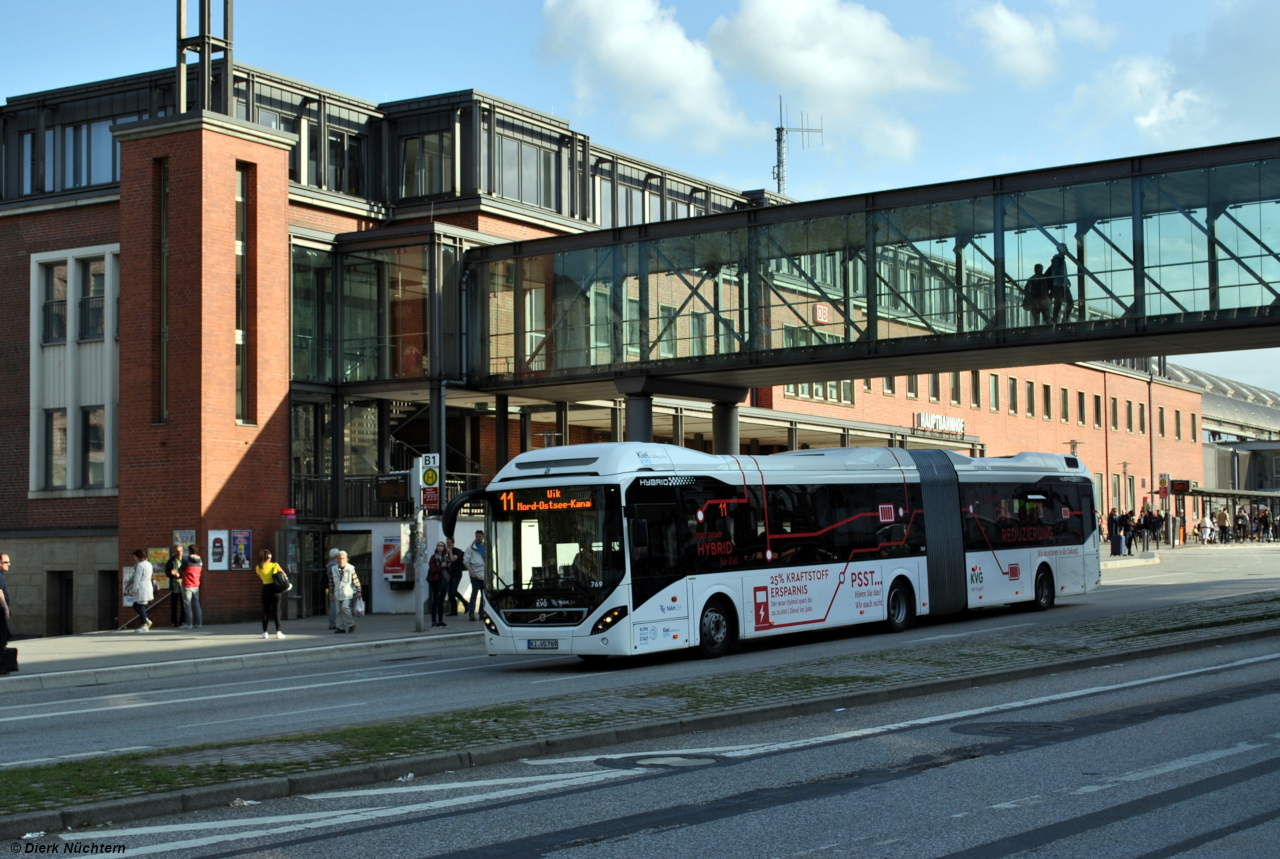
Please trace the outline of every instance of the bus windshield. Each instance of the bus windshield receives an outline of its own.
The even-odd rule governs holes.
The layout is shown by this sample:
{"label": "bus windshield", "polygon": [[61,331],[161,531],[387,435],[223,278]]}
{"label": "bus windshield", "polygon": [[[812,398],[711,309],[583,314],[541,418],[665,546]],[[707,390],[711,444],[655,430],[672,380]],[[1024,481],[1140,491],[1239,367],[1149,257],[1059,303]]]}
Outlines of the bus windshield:
{"label": "bus windshield", "polygon": [[598,606],[625,576],[620,493],[618,486],[574,486],[553,488],[515,489],[488,493],[488,550],[486,554],[486,598],[508,623],[579,623]]}

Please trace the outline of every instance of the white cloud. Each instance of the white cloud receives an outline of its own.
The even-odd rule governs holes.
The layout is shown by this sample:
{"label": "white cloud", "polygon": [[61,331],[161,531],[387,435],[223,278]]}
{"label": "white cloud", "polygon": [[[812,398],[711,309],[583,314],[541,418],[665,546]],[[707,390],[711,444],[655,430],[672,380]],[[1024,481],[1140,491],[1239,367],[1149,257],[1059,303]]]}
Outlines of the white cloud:
{"label": "white cloud", "polygon": [[811,112],[823,114],[828,130],[853,134],[869,153],[909,159],[919,147],[919,131],[885,103],[904,94],[956,90],[959,71],[924,38],[900,36],[886,16],[855,3],[838,0],[792,0],[786,4],[772,0],[742,0],[737,15],[717,19],[707,38],[725,69],[749,76],[784,93],[797,93]]}
{"label": "white cloud", "polygon": [[984,46],[997,66],[1012,75],[1022,86],[1036,86],[1048,80],[1057,69],[1057,40],[1053,23],[1039,18],[1034,20],[1011,10],[1002,1],[974,10],[968,22],[982,34]]}
{"label": "white cloud", "polygon": [[1051,4],[1057,11],[1056,22],[1059,33],[1065,38],[1082,43],[1099,50],[1105,50],[1117,36],[1117,28],[1113,25],[1104,25],[1093,15],[1094,5],[1090,0],[1051,0]]}
{"label": "white cloud", "polygon": [[1121,58],[1096,74],[1092,81],[1077,87],[1070,112],[1073,116],[1082,116],[1089,130],[1096,130],[1115,121],[1129,122],[1136,131],[1153,142],[1179,147],[1196,145],[1205,142],[1204,134],[1212,127],[1212,102],[1192,86],[1180,87],[1176,84],[1177,70],[1170,60],[1144,55]]}
{"label": "white cloud", "polygon": [[744,136],[753,130],[741,112],[733,108],[731,94],[707,45],[689,37],[671,9],[661,7],[656,0],[546,0],[543,13],[546,21],[545,46],[554,56],[576,62],[573,82],[580,109],[587,110],[606,103],[629,114],[629,129],[639,137],[653,139],[684,137],[692,150],[713,152],[724,139]]}

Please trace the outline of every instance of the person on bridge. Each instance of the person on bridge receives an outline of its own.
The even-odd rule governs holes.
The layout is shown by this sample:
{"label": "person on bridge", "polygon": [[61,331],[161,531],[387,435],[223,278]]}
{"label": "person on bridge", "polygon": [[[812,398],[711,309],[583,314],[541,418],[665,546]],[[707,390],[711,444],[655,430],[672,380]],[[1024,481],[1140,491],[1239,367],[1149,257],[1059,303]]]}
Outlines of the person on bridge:
{"label": "person on bridge", "polygon": [[1074,303],[1067,274],[1064,252],[1060,251],[1051,259],[1048,275],[1049,281],[1049,291],[1052,301],[1052,307],[1050,321],[1054,323],[1059,322],[1061,312],[1061,321],[1066,322],[1070,320]]}
{"label": "person on bridge", "polygon": [[1024,290],[1023,309],[1029,312],[1031,316],[1031,324],[1038,325],[1044,324],[1049,318],[1051,307],[1050,286],[1051,278],[1045,274],[1043,265],[1035,264],[1033,276],[1026,281]]}

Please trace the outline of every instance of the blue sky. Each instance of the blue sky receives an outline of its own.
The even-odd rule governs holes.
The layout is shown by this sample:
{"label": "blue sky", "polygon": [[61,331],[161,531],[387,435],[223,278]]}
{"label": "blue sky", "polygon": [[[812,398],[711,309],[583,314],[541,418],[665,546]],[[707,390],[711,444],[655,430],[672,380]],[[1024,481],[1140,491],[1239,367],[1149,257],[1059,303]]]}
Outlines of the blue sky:
{"label": "blue sky", "polygon": [[[240,0],[236,7],[235,56],[244,62],[378,101],[474,87],[565,117],[597,142],[743,189],[770,187],[779,95],[796,125],[803,110],[827,130],[820,148],[790,147],[787,193],[810,199],[1237,140],[1280,136],[1280,113],[1274,109],[1280,69],[1273,56],[1280,6],[1275,0],[1145,0],[1100,4],[1084,0],[679,0],[566,0],[487,2]],[[173,62],[175,4],[170,0],[56,0],[48,4],[1,0],[6,26],[0,30],[0,93],[18,94],[167,66]],[[1176,361],[1278,389],[1276,374],[1255,369],[1280,364],[1280,349],[1265,355],[1235,353]]]}

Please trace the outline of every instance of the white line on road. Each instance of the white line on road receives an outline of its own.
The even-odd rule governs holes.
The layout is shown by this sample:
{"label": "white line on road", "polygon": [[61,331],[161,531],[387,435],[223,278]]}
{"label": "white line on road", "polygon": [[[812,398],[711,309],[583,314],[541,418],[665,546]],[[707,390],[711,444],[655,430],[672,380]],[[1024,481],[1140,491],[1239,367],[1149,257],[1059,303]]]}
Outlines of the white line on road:
{"label": "white line on road", "polygon": [[665,755],[723,754],[728,752],[759,748],[762,744],[747,744],[716,747],[671,749],[665,750],[651,750],[611,754],[606,754],[550,759],[523,759],[523,763],[535,766],[587,763],[599,760],[616,760],[634,757],[649,757]]}
{"label": "white line on road", "polygon": [[86,752],[19,761],[0,763],[0,769],[14,767],[85,759],[95,757],[120,754],[153,749],[153,746],[142,745],[91,752]]}
{"label": "white line on road", "polygon": [[322,800],[344,798],[403,794],[408,793],[465,789],[477,787],[488,787],[549,782],[575,778],[592,774],[588,772],[570,772],[550,775],[515,777],[432,784],[411,785],[373,789],[329,792],[318,794],[304,795],[303,799]]}
{"label": "white line on road", "polygon": [[1258,749],[1266,747],[1270,744],[1241,742],[1232,747],[1208,751],[1203,753],[1167,762],[1107,779],[1105,783],[1084,786],[1071,792],[1080,795],[1098,792],[1118,786],[1123,783],[1138,781]]}
{"label": "white line on road", "polygon": [[327,812],[162,826],[60,834],[61,839],[68,841],[129,838],[149,834],[202,831],[282,823],[286,825],[230,833],[226,832],[202,837],[128,848],[131,856],[173,852],[233,841],[280,836],[309,830],[337,827],[424,812],[456,807],[486,801],[497,800],[645,774],[648,770],[637,768],[584,774],[551,782],[515,787],[479,794],[474,794],[402,806],[361,809],[335,810]]}
{"label": "white line on road", "polygon": [[311,713],[346,708],[367,706],[368,702],[360,701],[351,703],[324,707],[295,710],[273,714],[266,714],[196,723],[188,723],[184,727],[195,727],[251,720],[269,720],[284,717],[291,717],[305,713]]}
{"label": "white line on road", "polygon": [[1035,625],[1032,623],[1017,624],[983,629],[978,629],[966,632],[912,639],[905,643],[915,643],[960,637],[972,635],[1019,628]]}
{"label": "white line on road", "polygon": [[530,681],[531,686],[544,683],[566,681],[609,674],[611,672],[591,672],[591,673],[571,675],[567,676],[561,676],[540,680]]}
{"label": "white line on road", "polygon": [[375,677],[359,677],[348,680],[283,687],[169,700],[136,702],[80,709],[62,712],[0,717],[0,723],[83,715],[98,712],[187,704],[206,701],[261,695],[278,695],[283,693],[338,686],[380,682],[475,670],[473,666]]}

